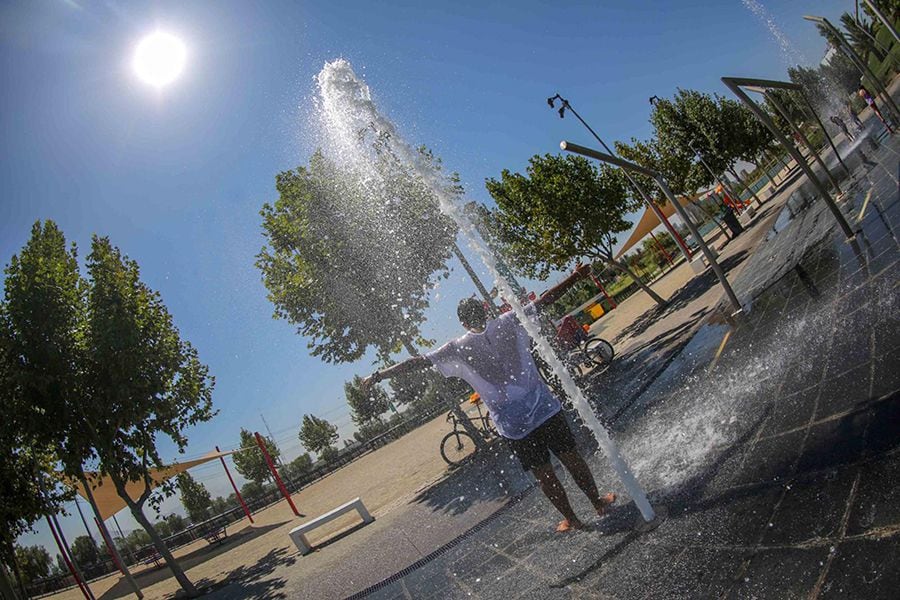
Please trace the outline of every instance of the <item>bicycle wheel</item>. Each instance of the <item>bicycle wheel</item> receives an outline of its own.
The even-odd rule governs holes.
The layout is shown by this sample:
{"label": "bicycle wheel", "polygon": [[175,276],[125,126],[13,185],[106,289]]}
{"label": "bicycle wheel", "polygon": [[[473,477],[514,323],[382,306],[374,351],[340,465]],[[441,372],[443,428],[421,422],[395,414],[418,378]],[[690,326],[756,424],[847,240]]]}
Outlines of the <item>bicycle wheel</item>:
{"label": "bicycle wheel", "polygon": [[451,466],[459,466],[474,454],[477,449],[474,439],[469,434],[464,431],[452,431],[443,438],[440,445],[440,452],[443,459]]}
{"label": "bicycle wheel", "polygon": [[604,339],[597,337],[593,337],[586,341],[583,347],[585,353],[590,361],[598,365],[609,365],[614,357],[614,350],[612,345]]}

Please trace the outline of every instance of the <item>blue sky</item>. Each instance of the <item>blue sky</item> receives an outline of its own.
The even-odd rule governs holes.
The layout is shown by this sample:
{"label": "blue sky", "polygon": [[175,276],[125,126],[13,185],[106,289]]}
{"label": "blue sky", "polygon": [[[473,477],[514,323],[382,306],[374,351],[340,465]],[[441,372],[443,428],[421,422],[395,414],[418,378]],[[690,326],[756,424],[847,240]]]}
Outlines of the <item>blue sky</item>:
{"label": "blue sky", "polygon": [[[253,260],[262,243],[258,212],[263,202],[275,200],[274,174],[304,163],[314,148],[310,122],[313,77],[326,61],[343,55],[370,84],[377,102],[413,143],[430,145],[460,175],[471,199],[487,201],[483,181],[504,169],[521,170],[533,153],[557,152],[560,139],[591,144],[574,119],[559,120],[544,99],[560,91],[608,141],[648,136],[649,95],[670,96],[678,86],[727,94],[718,77],[725,75],[783,78],[788,63],[764,24],[739,1],[531,2],[386,2],[90,2],[86,0],[9,1],[0,6],[0,258],[4,264],[23,246],[34,220],[52,218],[86,255],[91,233],[104,234],[140,263],[144,280],[162,294],[185,338],[193,342],[217,379],[214,401],[221,414],[190,432],[189,456],[236,445],[240,426],[263,431],[263,413],[288,459],[301,451],[295,435],[304,412],[330,418],[351,433],[341,385],[348,378],[371,371],[371,359],[344,366],[326,365],[308,356],[304,340],[286,322],[275,321]],[[188,47],[188,62],[181,79],[159,92],[136,80],[129,65],[135,42],[156,28],[179,35]],[[765,5],[807,64],[820,61],[825,43],[801,15],[810,12],[834,17],[854,6],[849,0],[767,1]],[[453,309],[458,298],[473,291],[454,264],[455,274],[441,289],[425,331],[440,340],[458,331]],[[228,493],[227,481],[215,465],[196,471],[215,495]],[[81,529],[72,517],[63,520],[71,540]],[[26,542],[47,541],[41,530]],[[119,520],[130,529],[130,516]]]}

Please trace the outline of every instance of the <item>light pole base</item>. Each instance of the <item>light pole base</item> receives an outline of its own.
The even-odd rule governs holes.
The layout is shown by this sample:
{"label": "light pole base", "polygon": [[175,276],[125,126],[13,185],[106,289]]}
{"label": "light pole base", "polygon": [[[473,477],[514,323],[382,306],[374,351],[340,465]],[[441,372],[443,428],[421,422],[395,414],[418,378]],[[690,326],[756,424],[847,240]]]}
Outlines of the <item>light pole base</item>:
{"label": "light pole base", "polygon": [[641,517],[639,517],[635,525],[634,530],[639,533],[648,533],[659,527],[668,517],[668,509],[663,505],[652,505],[656,516],[650,521],[646,521]]}

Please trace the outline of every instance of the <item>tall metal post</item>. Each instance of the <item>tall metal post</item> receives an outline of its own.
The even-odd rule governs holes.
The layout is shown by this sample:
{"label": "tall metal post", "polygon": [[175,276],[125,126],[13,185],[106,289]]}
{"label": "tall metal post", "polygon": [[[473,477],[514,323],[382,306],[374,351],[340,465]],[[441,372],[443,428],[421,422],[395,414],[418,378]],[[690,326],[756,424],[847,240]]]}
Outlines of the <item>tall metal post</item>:
{"label": "tall metal post", "polygon": [[452,243],[452,251],[461,264],[481,295],[488,308],[491,317],[495,318],[500,315],[488,291],[456,243]]}
{"label": "tall metal post", "polygon": [[797,92],[805,104],[808,111],[813,117],[833,151],[837,160],[849,177],[852,173],[842,159],[832,138],[828,133],[823,122],[814,108],[811,102],[801,90]]}
{"label": "tall metal post", "polygon": [[57,531],[58,523],[48,514],[45,516],[48,526],[60,552],[60,553],[76,584],[81,592],[87,600],[94,600],[94,597],[83,576],[69,553],[68,545],[64,541],[61,530]]}
{"label": "tall metal post", "polygon": [[[798,149],[792,144],[788,140],[767,114],[754,102],[747,95],[741,87],[742,82],[748,81],[724,77],[722,81],[754,114],[772,133],[775,138],[790,154],[801,168],[825,201],[847,239],[852,240],[855,234],[822,182],[814,173],[807,162],[803,158]],[[752,81],[749,85],[755,85]]]}
{"label": "tall metal post", "polygon": [[742,307],[715,256],[702,237],[687,212],[677,199],[661,175],[656,172],[625,160],[565,141],[560,144],[561,149],[593,158],[625,169],[629,169],[649,177],[653,178],[667,199],[672,203],[693,237],[696,239],[711,268],[714,272],[723,288],[733,309],[733,316],[742,312]]}
{"label": "tall metal post", "polygon": [[[80,480],[84,488],[89,503],[95,515],[95,521],[101,534],[104,538],[107,544],[108,550],[125,578],[127,583],[135,595],[140,600],[144,597],[140,588],[134,579],[114,543],[104,521],[94,498],[90,484],[86,476],[82,473]],[[124,538],[120,528],[120,534]]]}
{"label": "tall metal post", "polygon": [[84,526],[87,534],[94,546],[98,546],[89,528],[78,500],[77,494],[74,498],[74,501],[78,512]]}
{"label": "tall metal post", "polygon": [[[237,487],[224,460],[224,457],[220,456],[220,460],[230,483],[233,488],[237,498],[246,516],[252,525],[254,522],[252,516]],[[221,452],[218,446],[215,446],[216,452]]]}
{"label": "tall metal post", "polygon": [[293,502],[289,493],[275,468],[273,460],[267,450],[262,436],[257,432],[254,433],[257,442],[264,457],[268,467],[274,478],[279,489],[291,508],[295,516],[301,516]]}
{"label": "tall metal post", "polygon": [[664,247],[659,241],[654,234],[652,230],[648,232],[652,239],[663,254],[670,266],[674,266],[674,263],[671,257]]}
{"label": "tall metal post", "polygon": [[878,8],[871,0],[863,0],[865,3],[891,34],[897,42],[900,42],[900,36],[898,32],[890,21]]}
{"label": "tall metal post", "polygon": [[[628,171],[624,170],[624,174],[632,187],[640,196],[645,203],[651,210],[657,218],[667,229],[674,239],[687,262],[690,262],[692,255],[685,242],[650,196],[642,186],[638,184]],[[548,104],[553,108],[553,100],[559,99],[563,105],[559,112],[561,119],[567,109],[573,114],[601,145],[609,155],[617,156],[580,115],[575,110],[566,99],[557,94],[554,98],[548,98]]]}
{"label": "tall metal post", "polygon": [[819,23],[826,27],[840,43],[841,48],[848,57],[862,74],[868,77],[876,88],[876,95],[882,95],[894,116],[894,118],[900,120],[900,110],[889,93],[880,80],[871,70],[866,63],[855,51],[852,46],[841,31],[839,30],[827,19],[823,17],[807,15],[803,17],[806,20]]}
{"label": "tall metal post", "polygon": [[838,195],[844,194],[839,183],[830,171],[811,142],[796,123],[792,120],[788,112],[781,102],[768,90],[762,90],[764,96],[770,103],[788,123],[792,130],[801,140],[811,152],[813,158],[819,165],[823,169],[826,176],[834,187]]}
{"label": "tall metal post", "polygon": [[591,271],[590,277],[595,285],[599,288],[604,297],[609,301],[611,306],[611,310],[617,308],[617,304],[613,298],[608,294],[604,287],[596,276]]}

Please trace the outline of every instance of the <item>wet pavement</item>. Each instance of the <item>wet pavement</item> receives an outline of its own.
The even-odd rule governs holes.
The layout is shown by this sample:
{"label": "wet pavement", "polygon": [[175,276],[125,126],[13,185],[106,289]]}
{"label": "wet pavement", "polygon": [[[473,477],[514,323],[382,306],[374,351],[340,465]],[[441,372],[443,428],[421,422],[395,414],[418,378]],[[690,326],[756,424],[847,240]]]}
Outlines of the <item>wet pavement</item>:
{"label": "wet pavement", "polygon": [[[589,530],[557,535],[553,530],[558,515],[534,487],[519,488],[511,501],[462,536],[378,584],[356,594],[373,598],[896,598],[900,583],[900,348],[898,305],[900,204],[898,200],[898,142],[890,141],[865,154],[879,166],[850,161],[855,178],[841,183],[849,191],[840,208],[858,234],[854,243],[844,241],[830,212],[808,189],[801,189],[764,243],[732,283],[749,310],[736,329],[720,323],[703,326],[614,422],[614,437],[653,501],[667,516],[653,532],[637,533],[638,510],[624,497],[604,519],[593,519]],[[622,492],[601,455],[590,459],[602,487]],[[587,516],[591,507],[566,475],[563,479],[577,512]]]}

